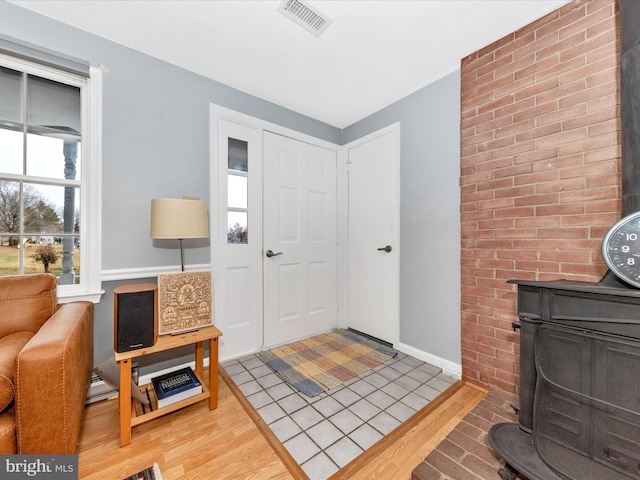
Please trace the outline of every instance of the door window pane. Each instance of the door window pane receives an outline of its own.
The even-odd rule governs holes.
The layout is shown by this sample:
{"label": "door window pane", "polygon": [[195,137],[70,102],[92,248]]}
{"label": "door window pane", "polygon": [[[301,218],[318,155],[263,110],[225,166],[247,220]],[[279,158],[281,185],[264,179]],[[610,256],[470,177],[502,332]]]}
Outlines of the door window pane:
{"label": "door window pane", "polygon": [[231,138],[228,138],[228,169],[243,172],[248,172],[248,142]]}
{"label": "door window pane", "polygon": [[240,212],[228,211],[228,243],[233,244],[248,244],[248,230],[247,219],[248,215],[247,212]]}
{"label": "door window pane", "polygon": [[248,244],[248,142],[232,138],[228,138],[228,164],[227,187],[228,231],[228,244]]}
{"label": "door window pane", "polygon": [[247,187],[248,181],[247,177],[235,175],[228,175],[228,208],[247,209]]}

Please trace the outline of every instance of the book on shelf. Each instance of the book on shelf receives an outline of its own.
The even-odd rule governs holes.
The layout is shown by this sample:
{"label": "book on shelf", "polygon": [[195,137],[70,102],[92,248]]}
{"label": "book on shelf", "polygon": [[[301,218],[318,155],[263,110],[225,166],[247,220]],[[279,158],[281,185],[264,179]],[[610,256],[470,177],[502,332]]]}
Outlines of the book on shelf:
{"label": "book on shelf", "polygon": [[202,393],[202,384],[198,378],[190,367],[186,367],[151,379],[158,403],[158,409]]}

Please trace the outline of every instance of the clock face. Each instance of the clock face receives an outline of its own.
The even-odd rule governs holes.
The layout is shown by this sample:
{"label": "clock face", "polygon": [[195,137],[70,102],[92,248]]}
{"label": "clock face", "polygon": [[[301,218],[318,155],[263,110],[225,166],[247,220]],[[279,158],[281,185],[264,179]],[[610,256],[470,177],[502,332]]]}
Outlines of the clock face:
{"label": "clock face", "polygon": [[611,227],[604,238],[602,246],[602,253],[605,261],[610,270],[623,281],[640,288],[640,211],[625,217]]}

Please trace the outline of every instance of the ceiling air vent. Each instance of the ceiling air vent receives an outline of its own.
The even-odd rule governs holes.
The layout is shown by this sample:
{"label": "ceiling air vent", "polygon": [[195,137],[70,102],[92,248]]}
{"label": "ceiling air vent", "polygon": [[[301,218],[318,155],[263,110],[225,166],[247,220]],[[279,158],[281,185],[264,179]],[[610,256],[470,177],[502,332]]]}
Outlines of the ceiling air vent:
{"label": "ceiling air vent", "polygon": [[333,22],[318,11],[302,0],[283,0],[278,9],[278,11],[317,37]]}

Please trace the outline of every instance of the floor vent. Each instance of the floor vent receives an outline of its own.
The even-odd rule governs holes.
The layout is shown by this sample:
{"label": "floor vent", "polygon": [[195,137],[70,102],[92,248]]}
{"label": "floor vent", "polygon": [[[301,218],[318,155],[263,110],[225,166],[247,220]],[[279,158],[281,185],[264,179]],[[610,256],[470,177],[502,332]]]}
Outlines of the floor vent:
{"label": "floor vent", "polygon": [[318,37],[328,28],[332,21],[318,11],[302,0],[283,0],[278,9],[278,11],[311,33]]}

